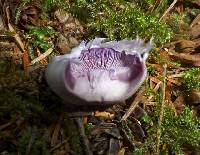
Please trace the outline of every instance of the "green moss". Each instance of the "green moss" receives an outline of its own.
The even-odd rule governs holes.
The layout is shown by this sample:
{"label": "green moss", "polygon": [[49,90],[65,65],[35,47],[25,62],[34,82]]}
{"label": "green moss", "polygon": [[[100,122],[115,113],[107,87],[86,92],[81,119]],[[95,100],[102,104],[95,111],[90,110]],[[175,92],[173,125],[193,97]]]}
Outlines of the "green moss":
{"label": "green moss", "polygon": [[147,69],[147,70],[149,74],[150,75],[154,75],[156,72],[156,68],[151,66],[150,65]]}
{"label": "green moss", "polygon": [[42,5],[42,7],[43,13],[47,13],[51,11],[59,8],[62,9],[67,9],[69,6],[68,2],[65,0],[43,0]]}
{"label": "green moss", "polygon": [[[191,147],[194,152],[198,152],[200,148],[200,132],[199,128],[200,124],[200,120],[192,115],[192,111],[187,107],[184,108],[182,114],[177,116],[175,114],[173,110],[169,107],[165,107],[164,110],[164,116],[161,127],[161,135],[160,152],[173,152],[176,154],[183,154],[183,151],[188,149],[191,150]],[[143,124],[145,124],[152,127],[147,130],[149,136],[145,141],[145,143],[135,149],[134,154],[138,155],[148,153],[155,154],[156,143],[155,139],[156,139],[157,134],[156,134],[158,127],[157,121],[159,116],[159,110],[155,110],[154,112],[148,114],[150,115],[148,116],[145,115],[142,119]],[[154,122],[153,127],[152,122]],[[155,108],[158,109],[160,108]],[[146,120],[148,121],[143,121]]]}
{"label": "green moss", "polygon": [[191,23],[191,17],[189,13],[190,12],[185,11],[185,12],[180,14],[176,13],[172,13],[169,18],[168,21],[167,19],[169,25],[176,34],[175,35],[175,39],[189,39],[189,35],[186,33],[188,30]]}
{"label": "green moss", "polygon": [[200,68],[192,68],[184,72],[183,78],[184,82],[185,85],[188,90],[190,90],[195,89],[200,90]]}
{"label": "green moss", "polygon": [[92,123],[88,123],[85,125],[85,129],[86,135],[90,135],[89,134],[93,128],[94,126]]}
{"label": "green moss", "polygon": [[64,127],[66,134],[70,139],[69,139],[72,150],[76,152],[74,153],[78,155],[83,155],[83,149],[81,145],[81,138],[79,133],[78,130],[77,126],[74,120],[72,119],[67,118],[66,120],[65,118],[65,127]]}
{"label": "green moss", "polygon": [[27,35],[27,37],[29,40],[33,45],[33,47],[37,47],[41,48],[44,52],[45,51],[51,47],[53,47],[53,43],[49,43],[47,40],[48,36],[50,39],[50,37],[52,38],[54,37],[56,33],[53,29],[49,27],[37,26],[32,26],[32,28],[31,26]]}
{"label": "green moss", "polygon": [[133,3],[137,6],[145,10],[149,11],[149,8],[153,7],[153,5],[154,5],[156,1],[154,0],[142,0],[144,1],[138,0],[134,0]]}
{"label": "green moss", "polygon": [[200,149],[200,132],[199,128],[200,124],[200,120],[199,119],[194,117],[191,110],[187,107],[186,106],[183,110],[182,114],[178,116],[175,116],[175,114],[172,109],[168,108],[165,109],[164,118],[165,118],[163,122],[162,129],[162,142],[171,147],[176,153],[182,152],[183,148],[193,148],[193,150],[197,150],[196,151]]}
{"label": "green moss", "polygon": [[172,38],[173,34],[171,30],[168,25],[163,22],[159,22],[159,11],[163,9],[166,5],[167,1],[161,2],[156,11],[147,13],[147,9],[155,3],[155,0],[135,1],[131,3],[124,0],[114,0],[116,1],[102,0],[99,1],[95,0],[83,0],[75,1],[74,3],[70,3],[63,0],[43,0],[42,11],[43,9],[42,15],[47,12],[52,11],[57,8],[65,10],[72,13],[86,24],[88,28],[89,32],[88,37],[93,38],[97,36],[106,37],[112,39],[135,38],[137,35],[147,40],[153,36],[155,43],[159,43],[161,44],[167,42]]}
{"label": "green moss", "polygon": [[154,110],[153,111],[151,110],[146,113],[140,120],[147,133],[147,138],[146,138],[144,143],[143,143],[139,146],[137,146],[133,153],[134,154],[138,155],[147,154],[156,154],[157,143],[156,138],[157,140],[157,132],[159,128],[161,130],[160,145],[160,153],[163,154],[178,154],[182,155],[185,150],[192,150],[194,154],[197,153],[200,148],[200,130],[199,128],[200,124],[200,120],[199,118],[194,116],[191,109],[188,107],[184,107],[184,108],[181,114],[177,115],[173,109],[165,104],[164,109],[163,119],[160,127],[158,124],[158,121],[160,117],[160,113],[162,98],[162,94],[159,90],[156,92],[150,88],[149,88],[147,83],[147,95],[153,95],[155,102]]}
{"label": "green moss", "polygon": [[37,132],[35,131],[31,128],[29,128],[29,129],[23,132],[21,138],[19,139],[18,150],[19,150],[21,154],[27,154],[28,152],[34,155],[40,155],[38,154],[46,155],[50,155],[50,154],[47,142],[44,139],[41,135],[35,133]]}
{"label": "green moss", "polygon": [[159,3],[155,10],[155,12],[160,13],[164,13],[164,12],[167,8],[168,6],[169,8],[169,0],[163,0],[159,1]]}
{"label": "green moss", "polygon": [[169,27],[164,23],[159,21],[159,17],[154,13],[150,13],[146,14],[143,10],[138,7],[133,5],[130,3],[123,1],[114,1],[102,0],[100,1],[93,1],[93,3],[89,3],[88,1],[84,1],[84,3],[79,3],[75,4],[76,10],[88,10],[87,24],[89,28],[91,37],[94,37],[100,35],[105,36],[112,39],[135,38],[137,35],[145,39],[150,39],[153,35],[155,43],[163,43],[168,41],[172,38],[172,33]]}

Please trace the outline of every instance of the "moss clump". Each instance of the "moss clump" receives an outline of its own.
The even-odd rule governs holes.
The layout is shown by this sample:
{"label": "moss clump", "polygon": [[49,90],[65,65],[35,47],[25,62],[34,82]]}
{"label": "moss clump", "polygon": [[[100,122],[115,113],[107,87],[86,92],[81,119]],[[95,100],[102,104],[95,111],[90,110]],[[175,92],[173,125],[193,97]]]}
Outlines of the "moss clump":
{"label": "moss clump", "polygon": [[[176,117],[174,112],[171,108],[167,107],[166,106],[164,114],[164,117],[161,128],[161,137],[160,152],[172,152],[176,154],[183,154],[183,150],[187,150],[189,148],[197,152],[200,148],[200,131],[199,129],[200,121],[198,118],[194,118],[192,114],[192,111],[187,107],[185,107],[181,115],[177,116]],[[136,149],[133,154],[138,154],[136,155],[147,153],[155,153],[156,143],[155,139],[156,139],[157,124],[154,124],[152,128],[148,130],[148,134],[149,136],[141,147],[136,148]],[[148,121],[146,122],[157,122],[157,120],[154,113],[150,118],[148,117]],[[147,116],[145,116],[145,120],[146,118]]]}
{"label": "moss clump", "polygon": [[145,39],[150,39],[153,35],[155,43],[159,43],[161,44],[167,42],[172,38],[173,34],[171,30],[168,25],[163,22],[159,21],[160,14],[161,14],[159,9],[163,10],[163,8],[167,6],[167,0],[161,2],[159,6],[155,10],[151,12],[147,12],[147,8],[151,7],[155,2],[154,0],[150,0],[129,2],[124,0],[111,1],[109,0],[99,0],[101,1],[93,0],[84,0],[72,2],[68,2],[63,0],[43,0],[42,11],[43,9],[42,15],[48,12],[58,8],[65,10],[72,13],[86,24],[89,32],[87,37],[92,38],[97,36],[106,37],[112,39],[135,38],[137,35]]}
{"label": "moss clump", "polygon": [[50,155],[49,148],[48,150],[48,145],[47,143],[42,136],[37,134],[35,127],[32,128],[34,129],[30,128],[24,132],[22,136],[19,140],[19,144],[18,149],[20,152],[20,153],[25,154],[34,154],[36,155],[36,154],[40,155],[38,154],[46,155]]}
{"label": "moss clump", "polygon": [[58,8],[62,9],[66,9],[69,8],[69,4],[68,1],[64,0],[43,0],[42,3],[42,7],[43,13],[47,13],[53,10]]}
{"label": "moss clump", "polygon": [[184,72],[183,78],[184,82],[185,85],[188,90],[190,90],[195,89],[200,90],[200,68],[192,68]]}
{"label": "moss clump", "polygon": [[194,118],[191,110],[187,107],[185,107],[181,115],[177,116],[176,117],[174,113],[171,108],[166,108],[164,116],[165,118],[163,122],[162,129],[162,134],[163,132],[162,138],[163,144],[165,144],[170,148],[171,148],[178,154],[180,154],[182,152],[183,148],[187,149],[188,148],[193,148],[194,152],[196,149],[196,151],[200,149],[200,131],[199,129],[200,121],[198,118]]}
{"label": "moss clump", "polygon": [[82,155],[84,154],[83,147],[82,149],[81,143],[81,139],[80,135],[78,131],[77,124],[76,126],[75,120],[67,118],[64,122],[65,122],[64,125],[65,123],[64,129],[66,133],[66,135],[71,139],[69,139],[72,150],[76,151],[75,152],[75,154]]}
{"label": "moss clump", "polygon": [[75,10],[74,12],[79,18],[83,11],[87,10],[88,13],[86,18],[88,27],[90,31],[90,35],[93,37],[100,35],[102,35],[111,39],[134,38],[138,35],[145,39],[150,39],[153,35],[155,43],[162,43],[166,42],[170,40],[172,36],[172,32],[168,26],[164,22],[159,22],[159,18],[155,12],[151,13],[145,14],[144,10],[140,9],[139,7],[127,2],[123,1],[115,1],[101,0],[99,1],[93,1],[92,3],[88,1],[84,1],[78,2],[71,7],[71,10]]}

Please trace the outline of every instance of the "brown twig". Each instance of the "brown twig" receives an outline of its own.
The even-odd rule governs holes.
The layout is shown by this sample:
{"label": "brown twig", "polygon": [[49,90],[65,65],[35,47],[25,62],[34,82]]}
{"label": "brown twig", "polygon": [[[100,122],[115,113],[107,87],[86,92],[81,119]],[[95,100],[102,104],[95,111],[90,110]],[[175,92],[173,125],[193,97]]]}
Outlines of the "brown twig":
{"label": "brown twig", "polygon": [[15,30],[11,24],[10,22],[10,18],[9,7],[7,7],[6,10],[6,14],[8,23],[8,27],[11,33],[15,34],[14,35],[15,40],[18,45],[22,51],[23,52],[25,52],[25,48],[23,43],[19,35],[20,34],[17,34]]}
{"label": "brown twig", "polygon": [[68,142],[68,139],[67,139],[65,140],[64,140],[60,143],[54,146],[50,151],[51,152],[52,152],[58,149],[66,143]]}
{"label": "brown twig", "polygon": [[15,41],[21,50],[23,54],[23,63],[24,67],[25,75],[28,76],[28,72],[29,58],[27,51],[26,52],[25,47],[19,35],[20,34],[17,34],[14,28],[11,24],[10,21],[10,16],[9,7],[10,6],[6,7],[6,16],[7,18],[9,31],[14,34],[14,37]]}
{"label": "brown twig", "polygon": [[36,64],[35,63],[40,61],[47,57],[47,56],[53,52],[53,48],[49,48],[49,49],[38,57],[31,61],[30,65]]}
{"label": "brown twig", "polygon": [[139,103],[141,99],[141,97],[144,91],[144,88],[142,88],[139,92],[135,98],[135,99],[127,111],[123,116],[120,121],[125,121],[133,112]]}
{"label": "brown twig", "polygon": [[0,131],[3,130],[8,127],[12,125],[13,123],[13,121],[9,121],[9,122],[0,126]]}
{"label": "brown twig", "polygon": [[160,144],[161,132],[161,127],[163,119],[164,111],[165,102],[165,98],[166,82],[167,70],[167,66],[165,63],[164,68],[163,77],[164,77],[163,81],[162,94],[162,100],[160,112],[160,116],[158,122],[157,138],[157,142],[156,153],[158,155],[160,154],[160,150],[159,148]]}
{"label": "brown twig", "polygon": [[35,125],[32,129],[32,132],[30,140],[28,145],[26,151],[25,155],[30,155],[31,154],[31,150],[35,141],[36,135],[36,131],[37,129]]}
{"label": "brown twig", "polygon": [[183,73],[179,73],[167,76],[167,78],[178,78],[183,77],[184,73],[182,72]]}
{"label": "brown twig", "polygon": [[62,114],[61,114],[55,126],[53,134],[51,140],[51,146],[54,146],[56,144],[60,130],[64,115]]}
{"label": "brown twig", "polygon": [[80,134],[81,138],[82,136],[84,146],[85,148],[85,154],[88,155],[93,155],[92,150],[91,152],[89,145],[90,147],[89,141],[85,133],[85,131],[81,118],[75,118],[75,119],[77,123]]}

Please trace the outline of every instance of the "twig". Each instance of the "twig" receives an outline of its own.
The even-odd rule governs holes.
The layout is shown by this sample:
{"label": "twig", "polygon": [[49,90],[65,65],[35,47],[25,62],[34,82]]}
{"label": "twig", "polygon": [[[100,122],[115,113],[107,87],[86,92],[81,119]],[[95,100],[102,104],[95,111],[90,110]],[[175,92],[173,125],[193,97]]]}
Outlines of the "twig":
{"label": "twig", "polygon": [[163,77],[164,77],[163,81],[162,94],[162,100],[160,112],[160,116],[158,122],[157,138],[157,143],[156,154],[158,155],[160,154],[160,150],[159,148],[160,144],[161,132],[161,125],[163,120],[164,110],[165,102],[165,98],[166,82],[167,66],[165,63],[164,68]]}
{"label": "twig", "polygon": [[[157,83],[157,84],[153,89],[155,92],[159,90],[157,89],[159,89],[161,84],[163,83],[161,81]],[[149,98],[150,101],[153,97],[153,95],[150,95]]]}
{"label": "twig", "polygon": [[200,14],[199,13],[190,25],[190,29],[191,28],[199,22],[200,18]]}
{"label": "twig", "polygon": [[184,74],[182,73],[177,73],[179,74],[175,74],[167,76],[167,78],[178,78],[183,77]]}
{"label": "twig", "polygon": [[166,10],[162,16],[159,20],[160,21],[165,17],[168,12],[172,9],[177,2],[177,0],[174,0],[167,10]]}
{"label": "twig", "polygon": [[37,130],[36,126],[33,126],[32,130],[31,128],[31,137],[28,145],[26,151],[25,155],[30,155],[31,154],[31,150],[35,141],[36,137],[36,130]]}
{"label": "twig", "polygon": [[14,28],[11,24],[10,21],[10,16],[9,7],[10,6],[6,7],[6,16],[7,18],[9,31],[14,34],[14,38],[16,43],[17,43],[18,46],[21,50],[23,54],[22,60],[23,58],[23,64],[25,72],[25,75],[28,76],[28,71],[29,57],[27,51],[26,52],[25,47],[19,35],[20,34],[17,34]]}
{"label": "twig", "polygon": [[63,115],[64,117],[63,113],[62,113],[59,118],[55,126],[53,134],[51,140],[51,146],[54,146],[55,145],[58,138],[58,137],[60,130],[63,119]]}
{"label": "twig", "polygon": [[125,121],[133,112],[139,103],[141,99],[142,94],[144,91],[143,87],[139,92],[135,98],[135,99],[131,105],[128,110],[123,116],[120,121]]}
{"label": "twig", "polygon": [[0,131],[8,127],[13,124],[13,121],[9,121],[9,122],[0,126]]}
{"label": "twig", "polygon": [[[40,48],[36,48],[36,52],[38,56],[38,58],[41,54],[40,50],[38,49]],[[42,65],[43,63],[43,66],[46,62],[47,63],[46,59],[45,58],[40,61]]]}
{"label": "twig", "polygon": [[21,38],[20,38],[19,34],[17,34],[10,22],[10,18],[9,7],[7,7],[6,10],[6,14],[8,23],[8,27],[10,31],[10,32],[14,33],[14,36],[15,40],[19,46],[23,53],[24,51],[25,53],[25,48],[23,43],[22,42]]}
{"label": "twig", "polygon": [[85,148],[85,154],[88,155],[93,155],[92,151],[90,149],[89,145],[89,141],[85,133],[85,131],[81,118],[75,118],[75,119],[77,123],[80,134],[81,138],[82,136],[84,146]]}
{"label": "twig", "polygon": [[44,59],[46,57],[53,52],[53,48],[49,48],[46,52],[42,54],[38,57],[31,61],[30,65],[36,64],[35,63],[40,61]]}
{"label": "twig", "polygon": [[67,139],[65,140],[64,140],[60,143],[54,146],[50,151],[51,152],[52,152],[58,149],[63,145],[68,142],[68,139]]}

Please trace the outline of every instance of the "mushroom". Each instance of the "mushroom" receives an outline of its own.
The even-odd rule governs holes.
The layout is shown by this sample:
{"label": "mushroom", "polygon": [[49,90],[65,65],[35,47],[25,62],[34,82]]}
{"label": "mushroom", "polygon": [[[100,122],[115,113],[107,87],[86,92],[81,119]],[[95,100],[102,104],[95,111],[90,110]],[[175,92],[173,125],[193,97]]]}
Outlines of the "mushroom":
{"label": "mushroom", "polygon": [[96,38],[88,42],[82,41],[79,46],[72,49],[70,54],[63,55],[54,57],[50,62],[46,70],[46,78],[47,82],[52,90],[59,96],[68,103],[82,105],[93,105],[108,104],[108,105],[117,103],[122,102],[133,95],[138,89],[141,85],[145,79],[147,72],[145,62],[148,56],[148,54],[153,45],[152,38],[146,45],[143,40],[139,38],[132,40],[125,39],[120,41],[111,41],[107,42],[105,38]]}

